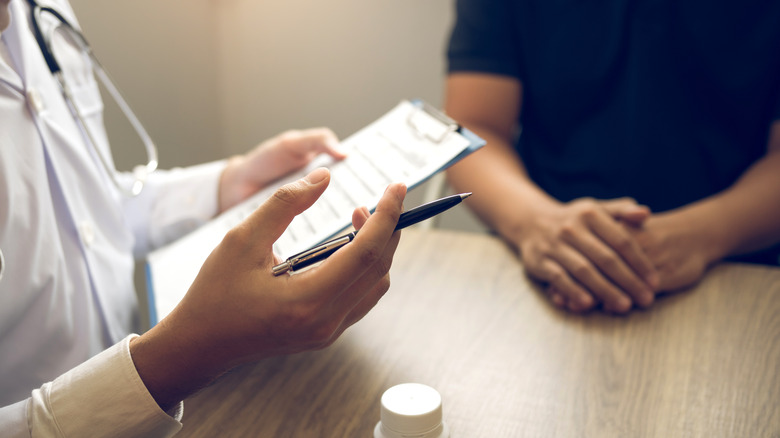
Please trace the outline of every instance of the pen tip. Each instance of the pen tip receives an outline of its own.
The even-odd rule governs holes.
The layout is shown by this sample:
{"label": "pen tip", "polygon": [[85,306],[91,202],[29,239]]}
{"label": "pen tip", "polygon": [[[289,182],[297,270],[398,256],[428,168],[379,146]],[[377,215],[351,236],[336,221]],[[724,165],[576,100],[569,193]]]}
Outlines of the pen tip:
{"label": "pen tip", "polygon": [[462,201],[463,200],[467,198],[472,195],[472,192],[467,192],[469,193],[464,193],[460,195]]}

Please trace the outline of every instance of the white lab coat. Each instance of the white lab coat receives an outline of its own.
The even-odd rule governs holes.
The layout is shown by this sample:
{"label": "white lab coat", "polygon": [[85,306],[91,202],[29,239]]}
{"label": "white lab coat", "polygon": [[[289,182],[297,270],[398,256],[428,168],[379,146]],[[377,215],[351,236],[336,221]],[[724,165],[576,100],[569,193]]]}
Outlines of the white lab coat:
{"label": "white lab coat", "polygon": [[[153,174],[139,197],[130,199],[117,191],[62,99],[59,87],[48,70],[30,28],[30,8],[24,0],[10,0],[11,27],[2,32],[0,64],[0,247],[5,257],[5,269],[0,284],[0,407],[31,397],[30,392],[118,342],[134,330],[138,312],[133,282],[134,257],[189,231],[215,214],[218,178],[224,162]],[[65,55],[63,68],[104,154],[110,156],[102,121],[102,102],[94,78],[79,54],[61,38],[57,53]],[[72,22],[77,23],[67,0],[50,0],[42,3],[52,5]],[[7,410],[0,410],[0,431],[10,422]]]}

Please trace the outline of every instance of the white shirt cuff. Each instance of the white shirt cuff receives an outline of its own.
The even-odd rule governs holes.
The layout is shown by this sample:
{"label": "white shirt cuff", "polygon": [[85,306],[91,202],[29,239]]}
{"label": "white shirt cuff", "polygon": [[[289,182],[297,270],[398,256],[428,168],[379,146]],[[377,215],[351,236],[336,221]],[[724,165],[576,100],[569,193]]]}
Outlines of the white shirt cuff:
{"label": "white shirt cuff", "polygon": [[31,436],[62,437],[88,436],[93,437],[169,437],[177,433],[182,427],[180,421],[183,411],[181,402],[174,410],[174,417],[162,411],[146,388],[136,370],[130,354],[129,343],[136,335],[130,335],[120,342],[33,392],[29,415]]}

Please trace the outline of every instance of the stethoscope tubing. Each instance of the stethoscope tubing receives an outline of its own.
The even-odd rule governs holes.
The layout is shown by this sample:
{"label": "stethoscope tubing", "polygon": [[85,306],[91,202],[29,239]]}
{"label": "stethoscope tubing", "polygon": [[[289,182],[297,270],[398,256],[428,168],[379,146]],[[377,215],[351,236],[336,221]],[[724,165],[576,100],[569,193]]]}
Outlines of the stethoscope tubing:
{"label": "stethoscope tubing", "polygon": [[[64,98],[74,117],[84,133],[88,142],[93,146],[101,164],[118,190],[128,196],[133,197],[138,195],[141,191],[148,175],[155,171],[158,165],[157,149],[147,132],[121,94],[102,65],[96,57],[82,33],[77,29],[61,14],[53,8],[39,5],[35,0],[27,0],[32,9],[32,21],[35,38],[48,67],[60,87]],[[114,168],[98,149],[96,141],[71,93],[57,60],[52,51],[49,36],[43,32],[40,26],[42,12],[47,12],[57,19],[75,40],[80,47],[89,57],[93,71],[117,104],[134,129],[144,145],[148,159],[146,165],[136,166],[133,170],[135,180],[129,189],[122,184],[118,179]]]}

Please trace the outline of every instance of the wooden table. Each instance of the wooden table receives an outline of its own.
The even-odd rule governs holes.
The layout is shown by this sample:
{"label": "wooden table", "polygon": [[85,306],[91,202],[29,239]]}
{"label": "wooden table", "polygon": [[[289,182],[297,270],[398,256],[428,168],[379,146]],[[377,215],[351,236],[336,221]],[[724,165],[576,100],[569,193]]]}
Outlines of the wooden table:
{"label": "wooden table", "polygon": [[527,279],[514,254],[497,239],[483,234],[405,230],[391,273],[393,286],[374,310],[327,350],[270,360],[237,369],[185,402],[183,437],[370,437],[378,419],[381,393],[397,383],[420,382],[436,388],[442,394],[444,415],[454,437],[780,437],[780,269],[736,264],[717,265],[695,289],[659,299],[651,309],[617,317],[595,312],[581,317],[553,308],[535,285]]}

